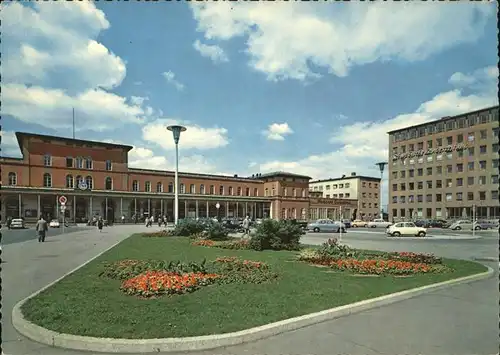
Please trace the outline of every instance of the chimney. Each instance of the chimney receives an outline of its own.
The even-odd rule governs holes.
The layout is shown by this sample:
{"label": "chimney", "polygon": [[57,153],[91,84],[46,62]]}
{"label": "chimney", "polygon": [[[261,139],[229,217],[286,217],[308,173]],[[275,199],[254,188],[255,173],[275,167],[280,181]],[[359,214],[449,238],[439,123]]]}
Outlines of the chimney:
{"label": "chimney", "polygon": [[341,177],[341,178],[345,178],[346,175],[344,173]]}
{"label": "chimney", "polygon": [[353,172],[351,174],[352,177],[356,176],[356,174],[357,173]]}
{"label": "chimney", "polygon": [[237,178],[239,176],[236,174],[234,174],[234,177]]}
{"label": "chimney", "polygon": [[256,175],[252,174],[252,178],[256,177],[254,176]]}

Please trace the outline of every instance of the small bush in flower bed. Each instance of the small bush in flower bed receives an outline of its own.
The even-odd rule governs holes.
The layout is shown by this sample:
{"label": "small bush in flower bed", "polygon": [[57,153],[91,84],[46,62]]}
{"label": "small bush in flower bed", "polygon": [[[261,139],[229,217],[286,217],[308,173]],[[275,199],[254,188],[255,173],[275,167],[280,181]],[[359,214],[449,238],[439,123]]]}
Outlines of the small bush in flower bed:
{"label": "small bush in flower bed", "polygon": [[214,272],[222,276],[216,280],[217,282],[222,284],[227,283],[253,283],[258,284],[271,281],[277,278],[277,274],[271,271],[266,263],[248,260],[242,260],[235,257],[220,257],[213,262]]}
{"label": "small bush in flower bed", "polygon": [[148,233],[143,233],[142,236],[147,238],[148,237],[154,237],[152,238],[159,237],[169,237],[174,236],[176,235],[172,232],[174,231],[161,230],[163,231],[159,231]]}
{"label": "small bush in flower bed", "polygon": [[302,228],[298,224],[294,224],[292,221],[284,220],[277,221],[272,219],[264,219],[260,225],[258,225],[254,233],[252,233],[249,245],[251,249],[259,251],[266,250],[300,250],[300,238],[303,234]]}
{"label": "small bush in flower bed", "polygon": [[205,228],[205,226],[201,221],[192,219],[179,220],[173,231],[174,236],[181,236],[188,237],[194,234],[196,234],[204,232]]}
{"label": "small bush in flower bed", "polygon": [[326,258],[331,258],[335,259],[344,258],[349,258],[356,257],[358,254],[356,250],[351,248],[346,245],[340,244],[337,238],[329,238],[326,242],[322,244],[321,248],[318,250],[318,254]]}
{"label": "small bush in flower bed", "polygon": [[188,263],[183,263],[179,261],[170,261],[170,262],[159,260],[120,260],[120,261],[104,264],[104,269],[98,276],[114,279],[122,280],[131,278],[148,271],[164,271],[184,274],[185,273],[207,273],[206,259],[199,263],[192,262]]}
{"label": "small bush in flower bed", "polygon": [[198,239],[191,243],[191,245],[196,246],[213,247],[217,244],[212,240],[206,239]]}
{"label": "small bush in flower bed", "polygon": [[404,252],[393,252],[391,253],[387,253],[386,257],[391,260],[396,260],[409,262],[429,264],[442,264],[442,259],[431,254],[422,253]]}
{"label": "small bush in flower bed", "polygon": [[201,287],[214,283],[220,276],[216,274],[198,273],[193,272],[182,274],[162,270],[154,271],[155,270],[146,272],[124,281],[123,282],[120,289],[127,294],[147,298],[175,294],[183,294],[195,291]]}

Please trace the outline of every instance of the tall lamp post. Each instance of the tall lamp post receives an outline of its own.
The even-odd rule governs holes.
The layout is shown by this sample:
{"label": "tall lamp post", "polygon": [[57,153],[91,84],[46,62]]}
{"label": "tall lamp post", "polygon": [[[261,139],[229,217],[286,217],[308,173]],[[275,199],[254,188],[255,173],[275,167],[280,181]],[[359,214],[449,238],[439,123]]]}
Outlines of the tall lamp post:
{"label": "tall lamp post", "polygon": [[186,127],[178,125],[171,125],[167,127],[168,130],[173,132],[173,136],[175,145],[176,165],[175,170],[175,183],[174,192],[175,196],[174,203],[174,222],[176,226],[178,224],[179,210],[179,189],[178,172],[179,164],[178,146],[180,135],[180,133],[186,131]]}
{"label": "tall lamp post", "polygon": [[379,168],[381,176],[380,189],[381,192],[380,197],[380,206],[381,210],[380,214],[380,218],[383,219],[383,215],[382,196],[382,183],[384,170],[386,165],[388,165],[388,163],[386,162],[379,162],[374,165],[377,165]]}

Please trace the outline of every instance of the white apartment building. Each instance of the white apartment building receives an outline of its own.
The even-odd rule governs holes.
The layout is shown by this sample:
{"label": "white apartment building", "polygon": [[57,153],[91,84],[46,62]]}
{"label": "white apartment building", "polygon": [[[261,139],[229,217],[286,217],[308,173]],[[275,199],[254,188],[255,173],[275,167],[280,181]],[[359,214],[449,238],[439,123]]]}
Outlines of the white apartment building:
{"label": "white apartment building", "polygon": [[356,213],[356,218],[367,220],[371,220],[378,217],[380,213],[381,193],[380,178],[364,176],[359,176],[353,172],[349,176],[343,175],[339,178],[332,178],[321,180],[311,181],[309,184],[310,191],[318,192],[322,192],[322,197],[324,198],[357,200],[358,207]]}

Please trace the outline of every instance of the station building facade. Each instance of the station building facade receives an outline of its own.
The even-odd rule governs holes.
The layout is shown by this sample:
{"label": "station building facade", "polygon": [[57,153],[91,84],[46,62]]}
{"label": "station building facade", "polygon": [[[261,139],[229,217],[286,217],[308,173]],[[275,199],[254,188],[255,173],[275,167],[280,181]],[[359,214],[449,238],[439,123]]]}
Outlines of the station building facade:
{"label": "station building facade", "polygon": [[[2,220],[8,217],[23,217],[28,221],[42,215],[49,219],[63,217],[81,223],[94,216],[100,216],[109,220],[118,220],[124,215],[128,221],[135,217],[166,215],[169,220],[173,220],[174,210],[174,172],[128,167],[128,153],[132,146],[57,137],[30,133],[15,132],[23,158],[0,157],[2,182],[1,201]],[[309,197],[309,183],[311,177],[283,172],[256,174],[246,177],[179,172],[179,218],[228,217],[240,218],[248,215],[252,218],[295,219],[304,220],[325,214],[333,216],[343,206],[343,214],[348,216],[354,203],[335,199],[315,198]],[[65,212],[61,212],[60,196],[66,196]]]}

